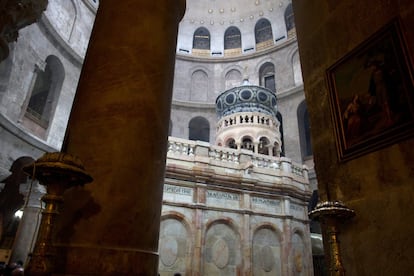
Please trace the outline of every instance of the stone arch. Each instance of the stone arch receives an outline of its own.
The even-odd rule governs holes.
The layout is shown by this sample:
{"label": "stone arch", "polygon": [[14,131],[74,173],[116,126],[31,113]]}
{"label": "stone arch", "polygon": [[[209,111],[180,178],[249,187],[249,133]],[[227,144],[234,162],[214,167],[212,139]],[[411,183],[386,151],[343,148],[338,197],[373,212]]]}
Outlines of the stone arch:
{"label": "stone arch", "polygon": [[191,83],[190,100],[193,101],[202,102],[206,102],[208,98],[209,84],[209,79],[208,74],[205,70],[199,69],[195,69],[191,74]]}
{"label": "stone arch", "polygon": [[237,86],[240,86],[242,82],[242,74],[239,70],[235,69],[231,69],[225,73],[225,90],[227,90]]}
{"label": "stone arch", "polygon": [[289,49],[287,54],[286,55],[285,61],[289,66],[290,64],[291,71],[290,69],[291,73],[288,77],[289,78],[289,82],[291,82],[291,85],[298,86],[303,85],[302,75],[302,71],[300,62],[300,58],[299,51],[297,47],[292,47],[294,48]]}
{"label": "stone arch", "polygon": [[203,27],[200,27],[196,29],[193,36],[193,49],[208,50],[210,50],[210,43],[211,45],[210,38],[211,36],[209,31],[207,28]]}
{"label": "stone arch", "polygon": [[265,136],[261,136],[260,138],[259,136],[258,153],[260,154],[269,155],[270,138],[269,140],[269,138]]}
{"label": "stone arch", "polygon": [[277,231],[276,228],[271,225],[261,225],[255,229],[252,235],[252,263],[253,275],[281,275],[283,270],[282,269],[282,241],[280,231]]}
{"label": "stone arch", "polygon": [[288,34],[288,38],[292,36],[295,32],[295,23],[293,10],[292,3],[289,3],[285,10],[284,15],[285,22],[287,34]]}
{"label": "stone arch", "polygon": [[46,58],[46,65],[44,70],[36,66],[35,71],[35,75],[32,88],[25,102],[26,106],[21,110],[24,110],[24,119],[21,123],[36,135],[42,138],[46,138],[46,131],[49,127],[54,115],[55,110],[60,96],[65,76],[65,70],[63,65],[59,58],[53,55],[51,55]]}
{"label": "stone arch", "polygon": [[192,251],[194,240],[192,233],[191,225],[182,214],[174,211],[162,214],[160,227],[159,248],[159,271],[168,273],[179,272],[185,274],[187,267],[191,267],[191,261],[193,253]]}
{"label": "stone arch", "polygon": [[161,220],[166,219],[175,219],[181,222],[185,227],[189,234],[189,236],[193,237],[194,230],[193,229],[191,221],[183,214],[179,212],[171,210],[172,211],[163,212],[161,218]]}
{"label": "stone arch", "polygon": [[228,218],[224,218],[212,221],[206,225],[206,230],[204,238],[204,246],[203,250],[204,256],[204,260],[203,269],[204,275],[237,275],[237,272],[240,268],[242,262],[241,251],[241,239],[240,234],[236,226],[232,220]]}
{"label": "stone arch", "polygon": [[[229,65],[231,66],[227,66],[223,69],[220,77],[221,79],[220,83],[222,92],[223,92],[228,89],[234,87],[229,84],[235,83],[233,84],[236,86],[241,85],[242,83],[242,79],[246,76],[242,75],[245,73],[243,67],[242,67],[238,65]],[[233,73],[237,74],[237,72],[239,72],[241,76],[240,78],[240,82],[238,83],[234,82],[237,80],[233,80],[232,82],[227,82],[226,80],[227,74],[231,72],[231,71],[235,70],[234,71]],[[230,87],[227,86],[232,86]]]}
{"label": "stone arch", "polygon": [[300,142],[301,154],[303,159],[309,158],[313,153],[312,149],[311,140],[310,125],[309,116],[305,100],[303,100],[299,105],[297,111],[297,115],[299,131],[299,138]]}
{"label": "stone arch", "polygon": [[262,86],[276,93],[276,89],[275,72],[275,65],[271,62],[266,62],[260,66],[259,70],[259,74],[260,86]]}
{"label": "stone arch", "polygon": [[227,139],[225,143],[225,147],[235,149],[237,149],[237,145],[235,139],[231,137]]}
{"label": "stone arch", "polygon": [[254,143],[255,142],[253,137],[249,135],[244,135],[241,139],[241,149],[245,149],[250,150],[254,152],[255,152],[255,148]]}
{"label": "stone arch", "polygon": [[[45,13],[47,17],[53,26],[55,30],[64,40],[69,41],[71,37],[74,27],[78,13],[77,7],[73,0],[69,1],[49,1],[47,11],[46,9]],[[55,12],[49,12],[53,10]]]}
{"label": "stone arch", "polygon": [[273,35],[272,28],[271,24],[269,20],[265,18],[261,18],[256,22],[254,30],[255,36],[256,45],[264,42],[271,41],[273,42]]}
{"label": "stone arch", "polygon": [[197,116],[197,117],[192,118],[189,123],[189,140],[198,140],[202,141],[209,142],[210,138],[210,124],[207,119],[201,116]]}
{"label": "stone arch", "polygon": [[291,239],[291,247],[290,258],[292,263],[292,267],[291,267],[293,275],[305,275],[306,273],[306,245],[305,247],[303,232],[297,229],[294,229]]}
{"label": "stone arch", "polygon": [[242,47],[241,42],[241,34],[240,29],[234,26],[231,26],[227,28],[224,34],[224,48],[225,50],[232,49],[238,49]]}

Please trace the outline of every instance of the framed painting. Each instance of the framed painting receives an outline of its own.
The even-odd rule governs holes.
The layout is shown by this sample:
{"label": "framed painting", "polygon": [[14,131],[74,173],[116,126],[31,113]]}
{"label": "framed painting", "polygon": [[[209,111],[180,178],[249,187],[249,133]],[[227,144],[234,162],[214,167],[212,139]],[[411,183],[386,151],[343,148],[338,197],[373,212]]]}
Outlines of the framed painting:
{"label": "framed painting", "polygon": [[326,70],[326,74],[330,97],[330,102],[336,137],[339,160],[346,161],[390,145],[414,135],[414,93],[412,65],[401,29],[400,19],[394,19]]}

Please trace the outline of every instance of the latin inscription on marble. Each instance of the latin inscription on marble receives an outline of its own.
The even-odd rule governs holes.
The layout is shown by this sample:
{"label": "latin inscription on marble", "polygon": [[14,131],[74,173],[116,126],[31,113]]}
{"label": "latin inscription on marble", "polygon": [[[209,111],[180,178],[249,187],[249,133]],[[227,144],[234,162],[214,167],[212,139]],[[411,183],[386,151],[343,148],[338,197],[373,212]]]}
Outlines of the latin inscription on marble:
{"label": "latin inscription on marble", "polygon": [[164,187],[164,192],[166,193],[170,193],[186,195],[192,195],[192,189],[186,187],[182,187],[165,184]]}
{"label": "latin inscription on marble", "polygon": [[180,202],[184,202],[189,203],[193,201],[193,189],[186,187],[175,186],[175,185],[164,184],[164,188],[163,199],[169,201]]}
{"label": "latin inscription on marble", "polygon": [[223,199],[228,200],[240,200],[240,195],[238,194],[229,193],[225,192],[213,191],[207,191],[207,198]]}
{"label": "latin inscription on marble", "polygon": [[206,192],[206,203],[209,205],[232,208],[237,208],[240,206],[240,202],[241,196],[240,194],[224,192],[220,191],[208,190]]}
{"label": "latin inscription on marble", "polygon": [[253,197],[255,196],[251,197],[251,201],[252,209],[264,212],[273,213],[281,213],[281,201],[276,199],[263,198],[259,197]]}
{"label": "latin inscription on marble", "polygon": [[269,206],[280,206],[280,200],[271,199],[256,197],[252,197],[252,203],[257,204]]}

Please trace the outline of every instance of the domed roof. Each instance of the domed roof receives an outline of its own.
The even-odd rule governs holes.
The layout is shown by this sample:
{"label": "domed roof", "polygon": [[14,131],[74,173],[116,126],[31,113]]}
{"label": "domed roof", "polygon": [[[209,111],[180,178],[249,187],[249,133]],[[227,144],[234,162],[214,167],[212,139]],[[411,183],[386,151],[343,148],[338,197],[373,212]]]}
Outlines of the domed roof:
{"label": "domed roof", "polygon": [[279,2],[266,0],[187,0],[187,5],[184,20],[192,20],[197,21],[204,20],[205,23],[210,24],[211,20],[212,20],[220,24],[223,20],[229,24],[231,20],[235,25],[238,25],[244,21],[239,19],[247,20],[252,16],[263,16],[265,12],[272,11],[281,3],[283,6],[283,1]]}
{"label": "domed roof", "polygon": [[[177,53],[182,54],[192,54],[194,49],[198,49],[209,50],[208,54],[203,55],[203,57],[216,57],[225,56],[224,51],[230,48],[225,46],[226,40],[226,31],[230,31],[232,37],[239,36],[239,44],[235,47],[229,47],[232,49],[236,48],[240,49],[239,55],[250,54],[258,50],[256,46],[258,42],[258,32],[268,32],[265,36],[264,40],[268,41],[267,45],[270,47],[276,43],[288,37],[287,32],[286,15],[290,14],[291,6],[291,1],[287,0],[274,1],[272,0],[187,0],[186,12],[180,23],[177,45]],[[208,46],[199,48],[194,47],[194,40],[196,32],[201,29],[204,30],[200,33],[200,37],[208,38]]]}
{"label": "domed roof", "polygon": [[277,101],[276,96],[271,90],[255,85],[246,84],[241,86],[240,86],[229,89],[219,95],[216,100],[216,110],[219,118],[232,114],[242,112],[258,112],[270,115],[276,117],[277,113]]}

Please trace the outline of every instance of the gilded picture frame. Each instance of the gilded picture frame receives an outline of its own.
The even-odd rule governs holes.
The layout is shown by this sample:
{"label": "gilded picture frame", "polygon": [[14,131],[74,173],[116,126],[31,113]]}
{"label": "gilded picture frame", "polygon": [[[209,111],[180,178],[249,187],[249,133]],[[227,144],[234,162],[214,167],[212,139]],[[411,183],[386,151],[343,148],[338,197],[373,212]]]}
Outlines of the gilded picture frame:
{"label": "gilded picture frame", "polygon": [[331,113],[334,125],[339,161],[343,162],[377,150],[406,139],[414,134],[414,92],[412,64],[401,29],[401,21],[397,18],[382,28],[326,70],[326,75],[330,96]]}

